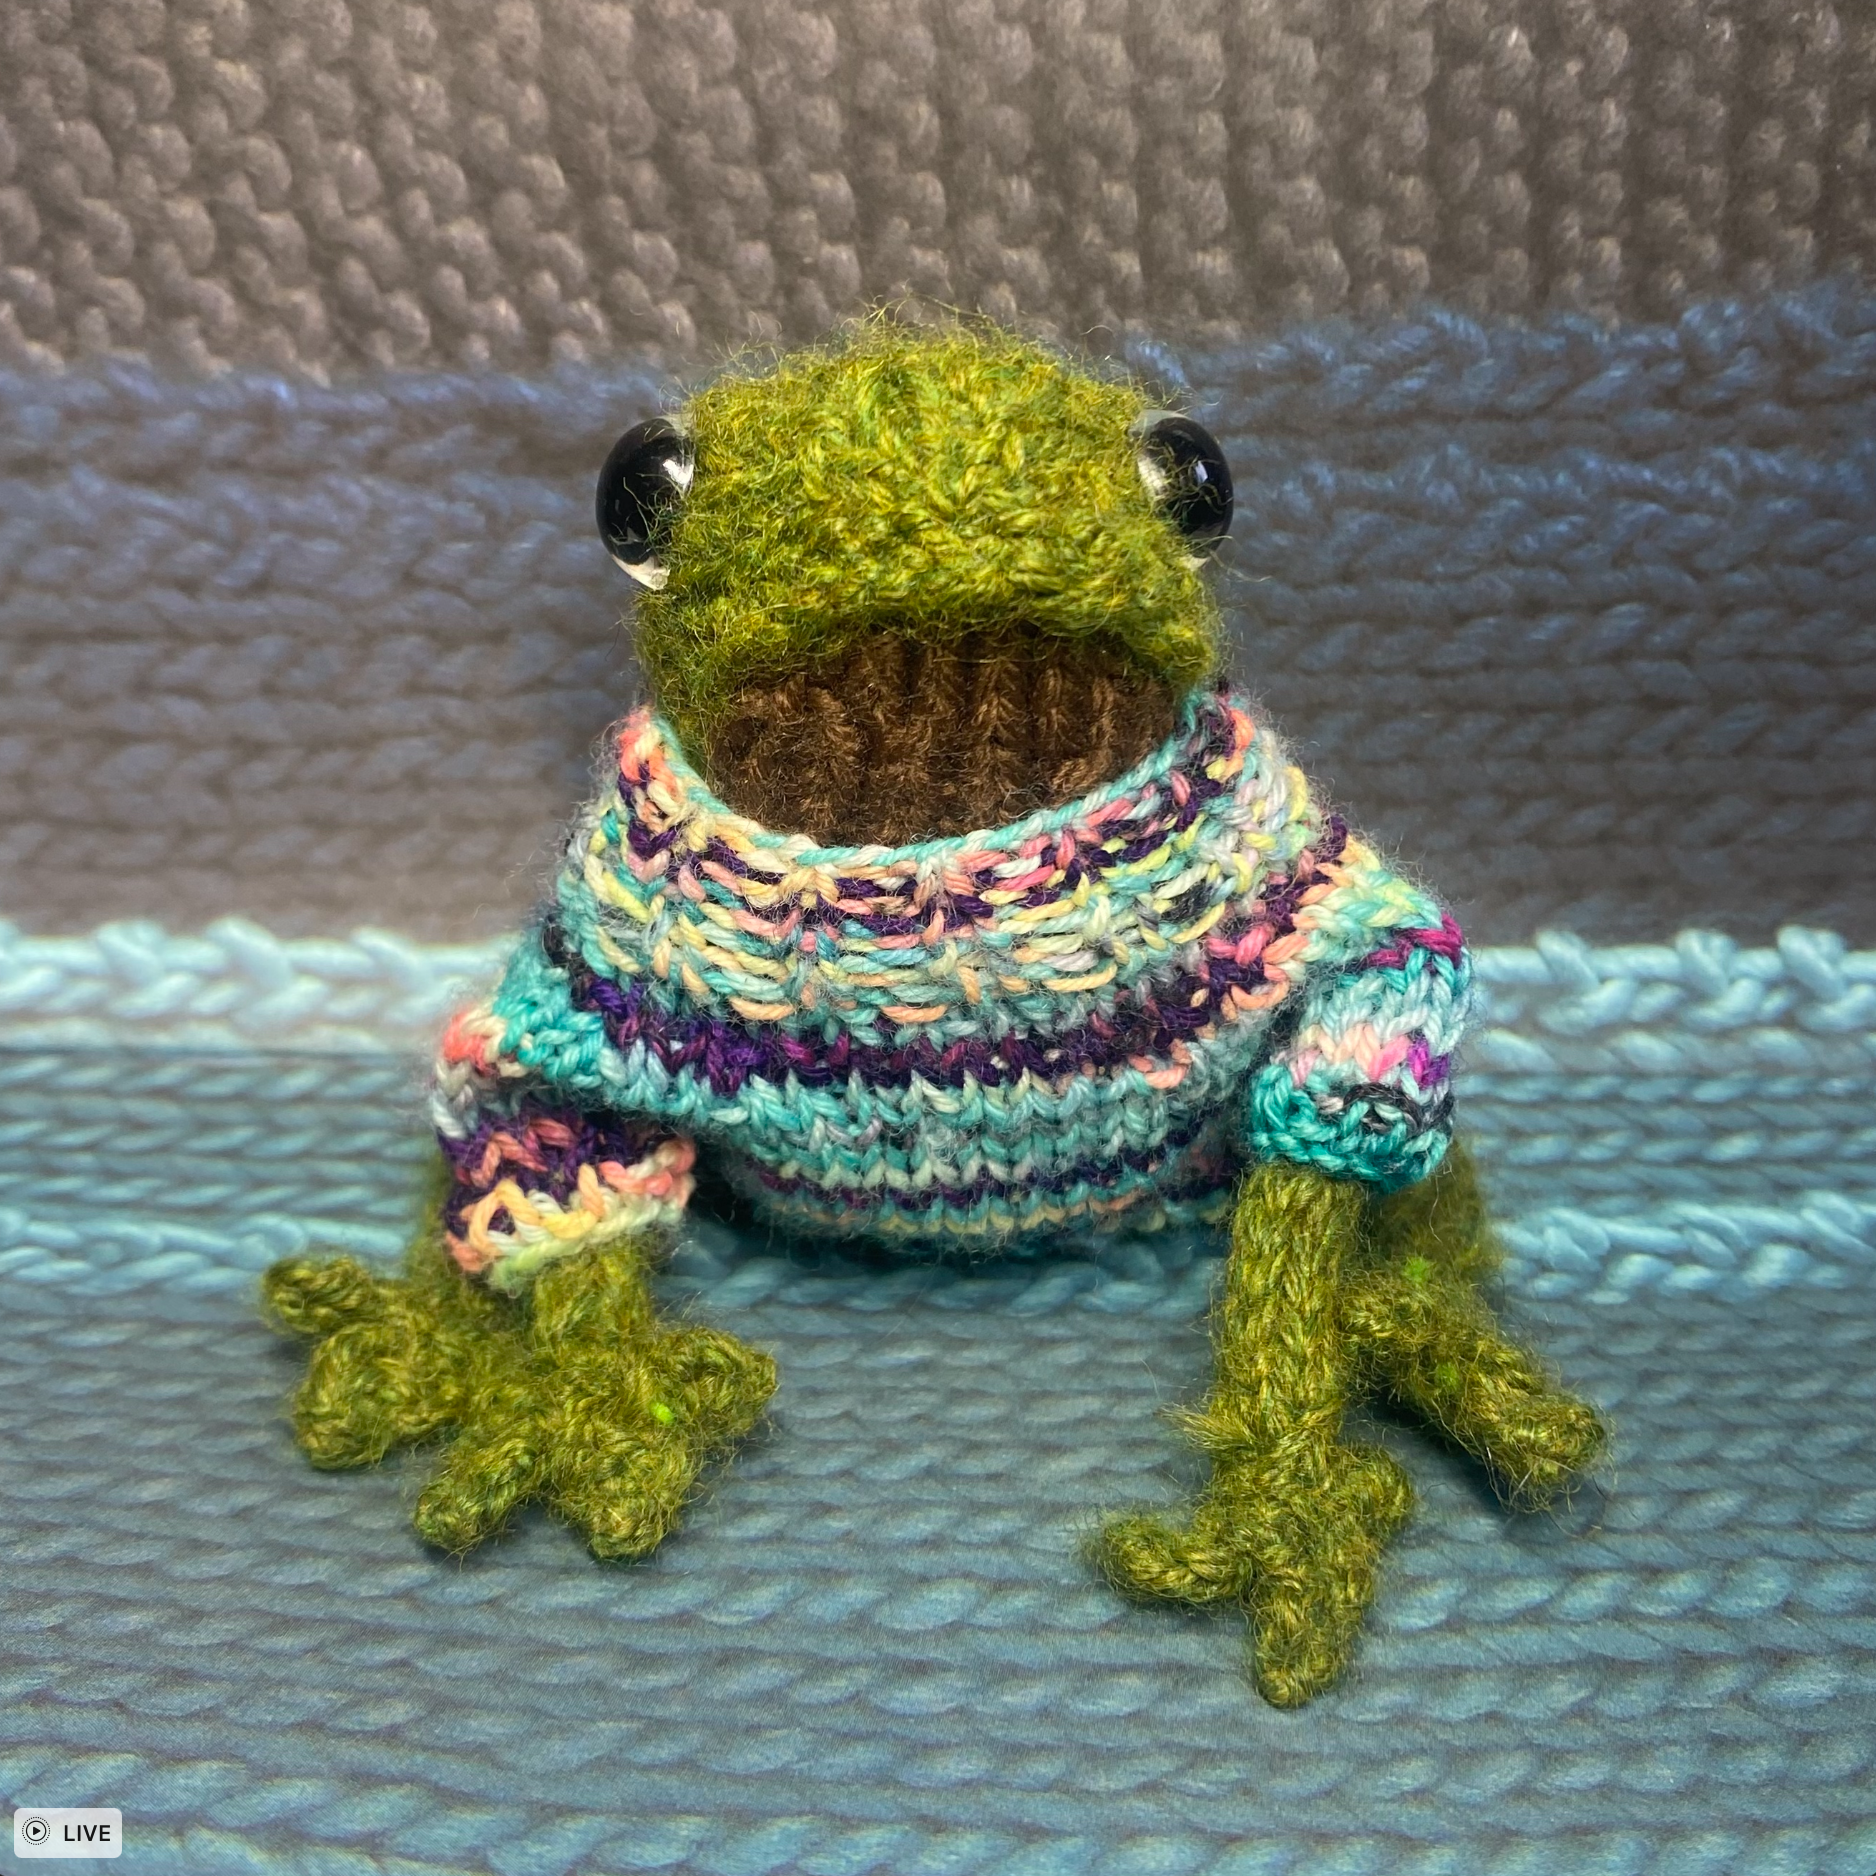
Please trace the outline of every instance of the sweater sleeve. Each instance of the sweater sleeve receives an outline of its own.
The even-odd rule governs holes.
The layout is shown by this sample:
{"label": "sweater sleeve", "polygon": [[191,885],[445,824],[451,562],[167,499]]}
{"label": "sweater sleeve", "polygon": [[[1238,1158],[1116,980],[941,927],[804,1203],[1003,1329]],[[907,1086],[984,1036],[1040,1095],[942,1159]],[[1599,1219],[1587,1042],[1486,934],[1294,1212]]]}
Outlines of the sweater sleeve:
{"label": "sweater sleeve", "polygon": [[447,1250],[462,1269],[505,1294],[521,1293],[545,1265],[638,1232],[676,1224],[689,1200],[695,1154],[692,1142],[666,1124],[619,1110],[594,1072],[580,1016],[567,1005],[534,935],[511,962],[503,987],[494,997],[458,1012],[444,1033],[432,1077],[429,1108],[450,1181],[442,1205]]}
{"label": "sweater sleeve", "polygon": [[1289,1020],[1278,1019],[1279,1045],[1250,1081],[1243,1120],[1245,1143],[1255,1159],[1285,1159],[1390,1190],[1412,1184],[1438,1166],[1451,1137],[1450,1067],[1468,1012],[1472,971],[1460,928],[1431,898],[1387,869],[1366,844],[1351,835],[1300,897],[1288,967],[1301,976]]}

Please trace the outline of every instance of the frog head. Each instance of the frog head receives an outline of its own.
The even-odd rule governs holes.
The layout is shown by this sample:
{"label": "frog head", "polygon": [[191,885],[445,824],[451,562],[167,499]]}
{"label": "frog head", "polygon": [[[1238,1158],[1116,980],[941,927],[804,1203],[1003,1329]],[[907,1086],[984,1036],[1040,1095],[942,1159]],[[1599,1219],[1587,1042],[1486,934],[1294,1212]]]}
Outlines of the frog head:
{"label": "frog head", "polygon": [[[778,715],[778,686],[845,668],[890,643],[899,685],[917,687],[950,656],[1028,659],[1022,670],[1089,657],[1174,700],[1215,673],[1222,653],[1218,616],[1202,575],[1205,551],[1223,534],[1231,509],[1230,478],[1214,441],[1191,420],[1158,410],[1134,383],[1096,376],[1043,347],[991,326],[914,328],[878,319],[860,323],[827,347],[787,355],[764,369],[729,369],[670,418],[639,425],[619,440],[600,479],[599,530],[614,558],[644,589],[637,607],[637,648],[656,706],[705,774],[725,769],[726,741],[745,734],[752,698],[765,721]],[[949,693],[904,697],[923,723],[960,707],[955,684]]]}

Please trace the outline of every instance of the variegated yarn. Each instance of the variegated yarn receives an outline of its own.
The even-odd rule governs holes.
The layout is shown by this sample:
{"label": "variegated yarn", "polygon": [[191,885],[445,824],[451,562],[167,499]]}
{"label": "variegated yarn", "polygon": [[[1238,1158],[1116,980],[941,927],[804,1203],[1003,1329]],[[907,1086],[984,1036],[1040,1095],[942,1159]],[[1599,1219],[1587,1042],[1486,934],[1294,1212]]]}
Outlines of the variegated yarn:
{"label": "variegated yarn", "polygon": [[1175,734],[1144,764],[1076,801],[990,832],[902,847],[822,848],[737,815],[709,793],[659,718],[642,711],[621,727],[614,774],[577,822],[547,916],[516,952],[494,997],[457,1017],[440,1052],[434,1116],[456,1183],[445,1217],[455,1259],[502,1291],[520,1291],[546,1263],[677,1214],[689,1193],[692,1141],[716,1153],[729,1180],[770,1220],[819,1232],[969,1244],[1222,1214],[1245,1159],[1287,1159],[1389,1189],[1436,1165],[1449,1133],[1449,1065],[1467,1007],[1470,968],[1456,925],[1314,801],[1300,772],[1235,693],[1198,691]]}

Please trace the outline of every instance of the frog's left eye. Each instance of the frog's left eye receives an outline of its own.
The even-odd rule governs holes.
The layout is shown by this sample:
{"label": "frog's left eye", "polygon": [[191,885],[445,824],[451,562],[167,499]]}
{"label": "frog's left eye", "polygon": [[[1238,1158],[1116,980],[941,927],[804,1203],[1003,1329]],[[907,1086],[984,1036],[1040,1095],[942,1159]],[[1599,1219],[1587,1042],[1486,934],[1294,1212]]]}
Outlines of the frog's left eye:
{"label": "frog's left eye", "polygon": [[1229,527],[1234,503],[1232,478],[1222,450],[1210,433],[1190,418],[1166,411],[1149,411],[1132,426],[1138,470],[1154,503],[1188,541],[1203,549],[1222,539]]}
{"label": "frog's left eye", "polygon": [[641,586],[662,589],[669,575],[660,555],[673,512],[691,485],[695,461],[690,441],[671,421],[656,417],[632,427],[613,445],[599,476],[595,511],[600,535],[615,562]]}

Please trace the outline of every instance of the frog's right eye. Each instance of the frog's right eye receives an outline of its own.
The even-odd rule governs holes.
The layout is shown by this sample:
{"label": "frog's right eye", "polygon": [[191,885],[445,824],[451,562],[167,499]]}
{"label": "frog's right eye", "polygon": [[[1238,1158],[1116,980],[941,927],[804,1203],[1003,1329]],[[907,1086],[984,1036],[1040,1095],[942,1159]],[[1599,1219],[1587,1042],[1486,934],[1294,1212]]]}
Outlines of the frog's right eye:
{"label": "frog's right eye", "polygon": [[640,585],[654,589],[663,588],[669,573],[660,557],[673,513],[692,483],[694,456],[690,441],[671,421],[657,417],[633,426],[613,445],[599,476],[595,511],[600,535],[615,562]]}
{"label": "frog's right eye", "polygon": [[1215,546],[1228,531],[1234,506],[1234,490],[1229,468],[1219,444],[1206,429],[1187,417],[1168,411],[1149,411],[1133,425],[1137,468],[1153,503],[1195,548],[1202,550]]}

